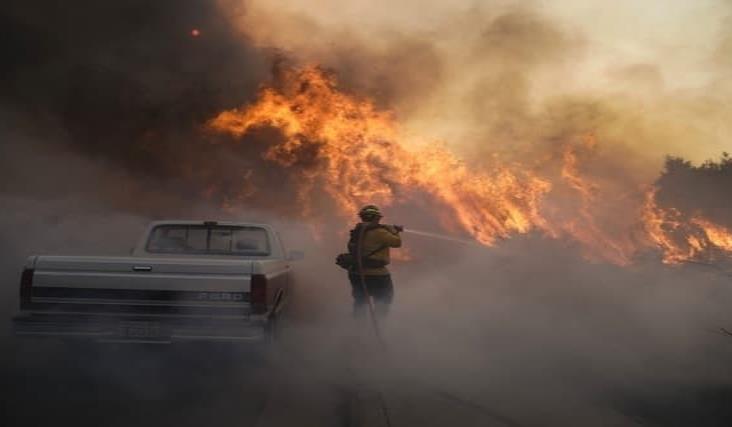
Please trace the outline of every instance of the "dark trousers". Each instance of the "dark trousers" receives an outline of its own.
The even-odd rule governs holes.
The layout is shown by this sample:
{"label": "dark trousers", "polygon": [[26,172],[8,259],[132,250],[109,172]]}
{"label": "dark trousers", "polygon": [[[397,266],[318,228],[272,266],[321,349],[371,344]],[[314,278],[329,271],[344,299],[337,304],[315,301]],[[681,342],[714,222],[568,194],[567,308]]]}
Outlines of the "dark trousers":
{"label": "dark trousers", "polygon": [[367,297],[371,297],[374,304],[376,314],[382,316],[387,313],[393,298],[393,285],[390,275],[365,275],[364,278],[365,285],[368,296],[364,293],[364,288],[359,274],[355,273],[349,273],[349,278],[352,288],[352,293],[354,300],[354,316],[358,317],[363,315],[367,302]]}

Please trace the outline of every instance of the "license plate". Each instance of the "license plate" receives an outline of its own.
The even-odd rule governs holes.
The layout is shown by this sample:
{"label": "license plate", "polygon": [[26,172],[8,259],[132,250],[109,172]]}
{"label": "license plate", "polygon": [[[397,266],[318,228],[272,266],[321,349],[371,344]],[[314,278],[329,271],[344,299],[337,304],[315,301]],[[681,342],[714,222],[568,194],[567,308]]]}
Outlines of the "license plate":
{"label": "license plate", "polygon": [[161,327],[159,322],[122,322],[119,326],[119,336],[123,338],[132,339],[155,339],[166,338],[165,334]]}

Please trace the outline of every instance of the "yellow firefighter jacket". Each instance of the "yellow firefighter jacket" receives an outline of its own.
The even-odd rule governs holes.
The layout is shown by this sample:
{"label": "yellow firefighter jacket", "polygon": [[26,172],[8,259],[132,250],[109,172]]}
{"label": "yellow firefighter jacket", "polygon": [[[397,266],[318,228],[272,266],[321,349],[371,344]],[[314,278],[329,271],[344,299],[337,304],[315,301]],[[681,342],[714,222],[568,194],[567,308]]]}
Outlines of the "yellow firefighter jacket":
{"label": "yellow firefighter jacket", "polygon": [[[384,248],[368,257],[369,259],[383,261],[387,264],[390,262],[390,257],[389,248],[397,248],[401,246],[401,239],[398,232],[392,226],[384,225],[379,227],[368,230],[364,233],[361,253],[368,254],[380,247]],[[388,275],[390,271],[385,267],[377,268],[363,268],[364,275]]]}

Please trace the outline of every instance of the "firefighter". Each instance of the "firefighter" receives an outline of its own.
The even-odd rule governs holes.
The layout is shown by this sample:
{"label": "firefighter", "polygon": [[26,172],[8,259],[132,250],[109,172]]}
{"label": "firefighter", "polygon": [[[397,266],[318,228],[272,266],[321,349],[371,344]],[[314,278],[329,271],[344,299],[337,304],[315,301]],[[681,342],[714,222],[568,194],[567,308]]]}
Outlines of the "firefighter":
{"label": "firefighter", "polygon": [[[400,232],[404,229],[398,226],[380,224],[382,215],[378,207],[374,205],[367,205],[360,210],[358,214],[361,220],[352,231],[348,246],[349,253],[353,254],[355,261],[348,271],[348,275],[352,288],[352,293],[354,300],[354,316],[358,317],[362,316],[369,296],[373,299],[376,314],[382,316],[387,313],[393,297],[393,286],[390,273],[386,266],[390,263],[390,248],[397,248],[401,246]],[[357,262],[359,257],[362,262]]]}

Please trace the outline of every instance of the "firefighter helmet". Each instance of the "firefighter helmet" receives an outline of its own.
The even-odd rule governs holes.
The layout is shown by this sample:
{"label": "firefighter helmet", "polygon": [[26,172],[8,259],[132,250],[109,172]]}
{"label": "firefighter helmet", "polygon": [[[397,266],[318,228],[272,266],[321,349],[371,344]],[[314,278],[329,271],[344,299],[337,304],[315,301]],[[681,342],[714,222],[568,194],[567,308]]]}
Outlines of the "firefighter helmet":
{"label": "firefighter helmet", "polygon": [[360,209],[358,214],[361,219],[365,221],[369,221],[383,217],[378,207],[374,205],[367,205]]}

